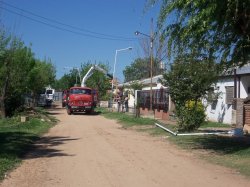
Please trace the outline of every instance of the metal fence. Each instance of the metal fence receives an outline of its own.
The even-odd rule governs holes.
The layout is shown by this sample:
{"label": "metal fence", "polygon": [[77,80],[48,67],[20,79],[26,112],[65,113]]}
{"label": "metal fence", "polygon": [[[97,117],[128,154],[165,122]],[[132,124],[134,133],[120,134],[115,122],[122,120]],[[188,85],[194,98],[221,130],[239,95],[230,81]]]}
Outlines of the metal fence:
{"label": "metal fence", "polygon": [[[155,89],[157,90],[152,90],[152,109],[155,110],[161,110],[168,111],[169,107],[169,93],[167,89]],[[140,90],[142,91],[137,91],[137,105],[142,108],[150,108],[150,90]]]}

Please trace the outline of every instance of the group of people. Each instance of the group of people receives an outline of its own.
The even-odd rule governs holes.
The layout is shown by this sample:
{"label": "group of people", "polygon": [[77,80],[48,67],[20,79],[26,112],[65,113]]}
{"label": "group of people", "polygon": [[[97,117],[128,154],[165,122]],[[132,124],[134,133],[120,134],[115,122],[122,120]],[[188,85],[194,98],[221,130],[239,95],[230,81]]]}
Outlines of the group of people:
{"label": "group of people", "polygon": [[[123,94],[123,92],[121,91],[119,91],[115,98],[116,103],[117,101],[118,112],[121,112],[119,111],[124,112],[128,112],[128,103],[129,97],[128,93]],[[125,108],[125,111],[124,110]]]}

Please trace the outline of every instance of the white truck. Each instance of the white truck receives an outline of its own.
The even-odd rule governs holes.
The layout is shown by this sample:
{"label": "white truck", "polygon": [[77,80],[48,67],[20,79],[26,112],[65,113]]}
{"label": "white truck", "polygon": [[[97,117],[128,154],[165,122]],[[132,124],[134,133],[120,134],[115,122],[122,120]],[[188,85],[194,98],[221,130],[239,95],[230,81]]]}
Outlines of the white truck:
{"label": "white truck", "polygon": [[52,102],[53,102],[54,98],[55,89],[51,88],[51,86],[47,86],[49,87],[45,87],[45,90],[43,94],[40,94],[40,96],[38,100],[38,105],[41,106],[51,106]]}

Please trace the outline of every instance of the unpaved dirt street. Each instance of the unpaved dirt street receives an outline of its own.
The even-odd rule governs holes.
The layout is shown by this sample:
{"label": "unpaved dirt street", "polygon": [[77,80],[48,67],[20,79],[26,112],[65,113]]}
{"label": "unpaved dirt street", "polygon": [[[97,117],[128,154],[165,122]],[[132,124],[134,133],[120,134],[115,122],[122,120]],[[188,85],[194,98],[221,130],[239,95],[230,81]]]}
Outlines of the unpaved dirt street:
{"label": "unpaved dirt street", "polygon": [[250,181],[239,175],[235,172],[229,169],[209,164],[196,158],[190,153],[176,148],[172,145],[168,143],[166,139],[151,136],[131,130],[124,130],[115,121],[106,119],[99,115],[67,115],[65,109],[56,108],[51,111],[60,121],[57,125],[50,130],[37,144],[38,148],[29,154],[20,167],[10,173],[4,181],[0,184],[1,187],[85,187],[171,187],[179,186],[191,187],[237,187],[250,187]]}

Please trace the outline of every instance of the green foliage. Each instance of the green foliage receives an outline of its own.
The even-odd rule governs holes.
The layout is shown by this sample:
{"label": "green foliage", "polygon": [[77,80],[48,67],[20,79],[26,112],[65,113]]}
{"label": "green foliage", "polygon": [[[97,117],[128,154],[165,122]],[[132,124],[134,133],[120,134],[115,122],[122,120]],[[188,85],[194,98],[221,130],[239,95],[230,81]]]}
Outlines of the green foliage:
{"label": "green foliage", "polygon": [[4,119],[0,119],[0,140],[1,138],[0,145],[0,180],[3,179],[6,172],[20,164],[22,157],[30,147],[34,141],[38,139],[42,133],[46,132],[51,127],[53,123],[46,121],[42,121],[36,117],[38,116],[36,115],[43,116],[43,120],[47,114],[40,113],[37,111],[35,115],[29,118],[30,120],[21,124],[20,121],[20,116],[18,117],[8,118]]}
{"label": "green foliage", "polygon": [[[172,99],[176,106],[176,114],[179,121],[179,125],[180,129],[188,130],[189,131],[197,128],[201,125],[205,118],[204,109],[199,109],[198,101],[199,101],[206,96],[208,92],[213,91],[211,86],[217,81],[220,70],[219,66],[212,61],[208,59],[202,59],[194,55],[187,55],[181,56],[172,64],[170,71],[163,75],[163,84],[169,88],[170,95]],[[186,104],[191,101],[194,101],[196,104],[192,108],[186,106]]]}
{"label": "green foliage", "polygon": [[32,92],[34,96],[38,91],[47,86],[53,82],[55,78],[55,69],[51,62],[41,61],[35,59],[34,55],[29,47],[26,47],[23,42],[19,39],[8,34],[2,29],[0,29],[0,93],[0,113],[1,117],[13,115],[14,111],[22,106],[24,102],[24,94]]}
{"label": "green foliage", "polygon": [[169,87],[170,94],[173,101],[178,105],[185,105],[186,101],[192,100],[196,101],[206,95],[208,91],[213,91],[211,85],[216,82],[218,78],[218,74],[220,73],[220,66],[212,61],[205,59],[199,59],[198,57],[190,55],[186,55],[184,56],[180,56],[172,65],[170,71],[163,75],[163,84]]}
{"label": "green foliage", "polygon": [[[130,65],[125,67],[125,68],[123,71],[123,72],[125,79],[124,81],[126,82],[139,80],[143,79],[148,78],[151,76],[151,67],[150,62],[151,64],[150,58],[138,58]],[[152,72],[153,76],[157,75],[162,73],[162,69],[160,67],[160,60],[156,58],[154,58],[153,61],[153,65]]]}
{"label": "green foliage", "polygon": [[217,164],[232,168],[247,176],[250,176],[250,154],[249,137],[241,138],[229,136],[224,136],[209,135],[205,136],[172,136],[167,139],[179,146],[188,150],[194,150],[192,151],[199,150],[195,153],[200,153],[201,150],[203,154],[197,154],[207,160],[215,164]]}
{"label": "green foliage", "polygon": [[[169,54],[174,53],[180,54],[181,53],[188,50],[198,49],[200,53],[206,53],[207,57],[214,56],[218,62],[229,65],[236,64],[242,65],[248,62],[250,58],[250,18],[249,14],[250,10],[250,0],[214,0],[208,1],[194,0],[190,1],[184,0],[166,1],[160,0],[162,2],[160,13],[158,19],[158,27],[163,36],[161,37],[168,39],[168,48]],[[158,0],[148,0],[149,4],[154,4],[160,1]]]}
{"label": "green foliage", "polygon": [[58,80],[56,80],[54,85],[53,86],[55,89],[63,91],[64,90],[69,89],[69,88],[74,86],[76,82],[76,76],[78,76],[76,72],[77,71],[71,71],[70,73],[66,74],[65,74]]}
{"label": "green foliage", "polygon": [[138,58],[129,66],[126,66],[123,72],[125,79],[124,81],[127,82],[135,80],[139,80],[141,79],[150,77],[150,58],[144,58],[146,59]]}
{"label": "green foliage", "polygon": [[[93,88],[97,90],[98,90],[99,98],[103,99],[107,99],[108,97],[107,90],[109,90],[111,89],[110,78],[109,78],[103,73],[96,70],[97,71],[93,71],[93,74],[87,79],[86,83],[85,83],[87,87]],[[57,88],[59,90],[63,90],[68,89],[76,84],[76,80],[80,80],[79,79],[78,71],[74,69],[69,72],[71,73],[66,74],[58,80],[56,81],[55,88]],[[86,62],[81,65],[80,74],[82,79],[93,65],[91,62]],[[110,69],[108,68],[110,67],[106,64],[100,62],[98,65],[100,67],[106,70]],[[81,79],[78,83],[77,81],[77,85],[80,86],[82,80]]]}
{"label": "green foliage", "polygon": [[[111,90],[110,78],[102,72],[95,70],[93,73],[86,82],[86,84],[87,86],[95,89],[98,90],[98,94],[100,99],[107,99],[108,97],[108,95],[107,90]],[[82,67],[82,74],[85,75],[89,69],[94,65],[89,62],[82,64],[81,69]],[[100,63],[97,65],[103,69],[107,70],[107,73],[109,68],[108,64]]]}
{"label": "green foliage", "polygon": [[191,131],[199,128],[203,122],[204,122],[206,117],[204,108],[201,102],[188,101],[185,106],[177,105],[176,108],[176,114],[178,118],[178,130],[181,131]]}

